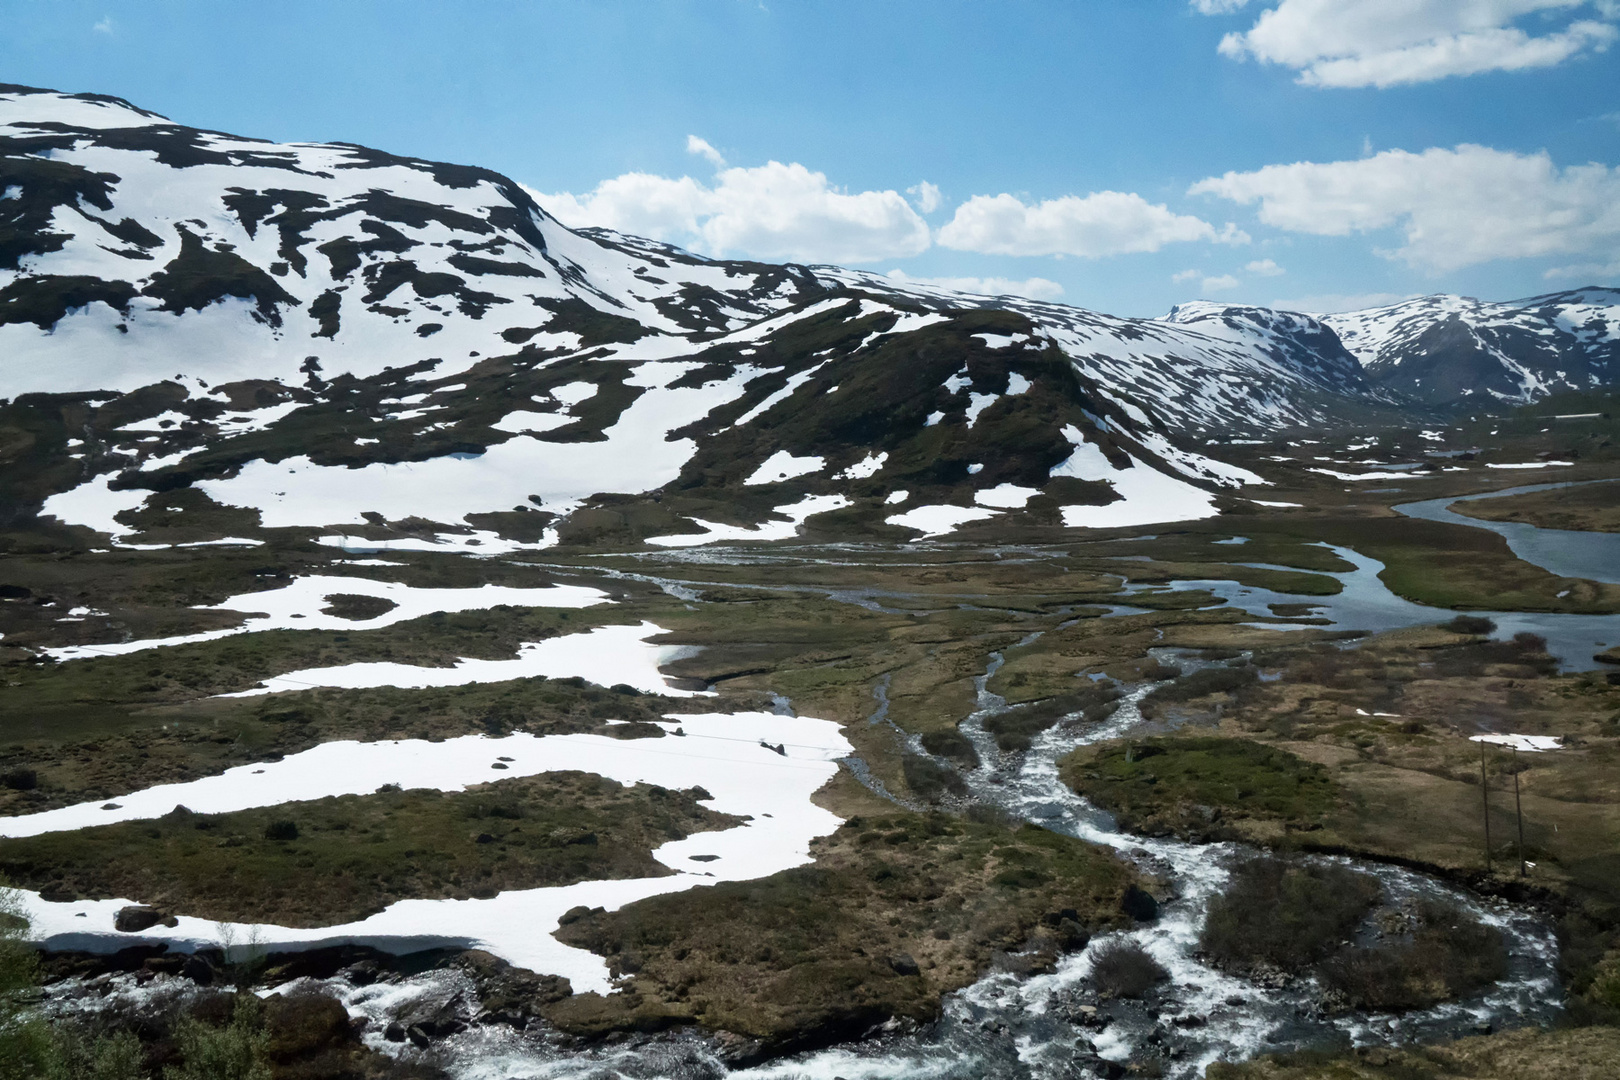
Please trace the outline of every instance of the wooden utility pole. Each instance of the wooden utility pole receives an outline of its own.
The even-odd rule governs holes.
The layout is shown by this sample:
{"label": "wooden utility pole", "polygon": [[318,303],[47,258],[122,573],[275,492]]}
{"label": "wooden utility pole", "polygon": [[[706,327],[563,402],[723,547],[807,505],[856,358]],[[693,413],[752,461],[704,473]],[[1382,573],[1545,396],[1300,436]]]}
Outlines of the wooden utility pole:
{"label": "wooden utility pole", "polygon": [[1489,818],[1488,781],[1486,766],[1486,745],[1482,740],[1480,744],[1481,758],[1481,783],[1484,826],[1486,871],[1490,872],[1492,868],[1492,853]]}
{"label": "wooden utility pole", "polygon": [[1513,749],[1514,785],[1517,823],[1518,856],[1520,864],[1520,877],[1526,876],[1527,870],[1525,863],[1522,810],[1522,804],[1520,798],[1519,765],[1519,754],[1517,744]]}

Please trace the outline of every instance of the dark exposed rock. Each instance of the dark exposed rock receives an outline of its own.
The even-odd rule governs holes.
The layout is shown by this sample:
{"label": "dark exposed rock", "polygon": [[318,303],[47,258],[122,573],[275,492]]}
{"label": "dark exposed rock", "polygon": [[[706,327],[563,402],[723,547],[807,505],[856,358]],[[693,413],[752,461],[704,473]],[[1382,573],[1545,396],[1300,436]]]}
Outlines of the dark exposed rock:
{"label": "dark exposed rock", "polygon": [[133,933],[143,931],[161,923],[166,926],[173,927],[178,925],[178,920],[157,908],[146,905],[129,905],[122,908],[114,915],[114,928],[120,932]]}
{"label": "dark exposed rock", "polygon": [[1126,889],[1121,899],[1120,907],[1123,912],[1138,922],[1148,922],[1157,919],[1159,911],[1158,901],[1149,893],[1140,887],[1133,884]]}

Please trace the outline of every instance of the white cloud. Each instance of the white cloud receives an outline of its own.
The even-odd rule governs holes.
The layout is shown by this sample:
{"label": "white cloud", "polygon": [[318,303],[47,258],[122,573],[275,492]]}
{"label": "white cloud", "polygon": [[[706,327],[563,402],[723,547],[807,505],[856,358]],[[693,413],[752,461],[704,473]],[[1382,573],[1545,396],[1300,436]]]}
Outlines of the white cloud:
{"label": "white cloud", "polygon": [[907,189],[908,194],[912,195],[914,203],[919,211],[924,214],[931,213],[940,208],[943,203],[942,193],[939,187],[927,181],[923,181],[916,185]]}
{"label": "white cloud", "polygon": [[1240,284],[1239,279],[1228,274],[1204,278],[1202,282],[1202,290],[1207,293],[1229,290],[1235,288]]}
{"label": "white cloud", "polygon": [[1200,13],[1206,15],[1216,15],[1227,14],[1237,11],[1247,5],[1248,0],[1190,0],[1191,6]]}
{"label": "white cloud", "polygon": [[1246,272],[1265,277],[1284,275],[1287,272],[1270,258],[1248,262],[1245,267]]}
{"label": "white cloud", "polygon": [[695,135],[688,135],[686,148],[688,153],[702,156],[718,168],[723,168],[726,164],[724,157],[707,141]]}
{"label": "white cloud", "polygon": [[1363,294],[1323,294],[1292,299],[1280,299],[1271,301],[1268,306],[1274,309],[1316,314],[1328,314],[1382,307],[1413,298],[1417,294],[1401,294],[1380,292]]}
{"label": "white cloud", "polygon": [[1201,271],[1194,269],[1188,269],[1178,272],[1172,275],[1172,281],[1177,284],[1180,284],[1200,277]]}
{"label": "white cloud", "polygon": [[721,169],[710,186],[688,177],[675,179],[643,173],[628,173],[604,181],[583,196],[566,193],[536,196],[542,206],[564,223],[575,227],[598,226],[687,245],[712,256],[734,255],[821,262],[856,263],[917,255],[931,246],[928,226],[899,193],[893,190],[844,193],[829,184],[826,176],[797,163],[770,162],[759,167]]}
{"label": "white cloud", "polygon": [[1107,191],[1081,196],[1067,196],[1028,206],[1012,194],[974,196],[957,208],[951,221],[939,230],[938,241],[942,246],[987,254],[1100,256],[1156,251],[1169,243],[1195,241],[1247,242],[1248,237],[1231,225],[1223,235],[1198,217],[1176,214],[1163,205],[1151,204],[1137,194]]}
{"label": "white cloud", "polygon": [[1038,300],[1056,300],[1064,294],[1062,284],[1040,277],[1032,277],[1021,281],[1002,277],[918,277],[909,275],[897,268],[884,275],[899,285],[920,285],[937,287],[962,292],[995,296],[1012,295]]}
{"label": "white cloud", "polygon": [[1395,149],[1354,161],[1273,165],[1248,173],[1231,172],[1194,183],[1189,194],[1213,194],[1245,204],[1260,203],[1259,218],[1265,224],[1293,232],[1337,236],[1398,226],[1404,231],[1405,245],[1384,254],[1435,271],[1448,271],[1496,259],[1572,255],[1610,256],[1620,243],[1620,169],[1595,163],[1558,169],[1547,153],[1521,154],[1464,144],[1452,149],[1432,148],[1417,154]]}
{"label": "white cloud", "polygon": [[1589,262],[1551,268],[1544,272],[1543,277],[1548,280],[1581,279],[1594,283],[1620,277],[1620,258],[1606,262]]}
{"label": "white cloud", "polygon": [[[1218,49],[1223,55],[1283,65],[1298,70],[1300,84],[1322,87],[1387,87],[1492,71],[1513,71],[1554,66],[1588,50],[1602,51],[1620,35],[1611,23],[1582,18],[1537,37],[1513,25],[1514,20],[1536,12],[1565,11],[1589,7],[1586,0],[1284,0],[1274,8],[1263,12],[1249,31],[1225,35]],[[1596,3],[1599,16],[1614,18],[1613,3]],[[1209,6],[1230,11],[1220,0]]]}
{"label": "white cloud", "polygon": [[113,33],[113,22],[109,16],[105,16],[92,26],[92,31],[109,35]]}

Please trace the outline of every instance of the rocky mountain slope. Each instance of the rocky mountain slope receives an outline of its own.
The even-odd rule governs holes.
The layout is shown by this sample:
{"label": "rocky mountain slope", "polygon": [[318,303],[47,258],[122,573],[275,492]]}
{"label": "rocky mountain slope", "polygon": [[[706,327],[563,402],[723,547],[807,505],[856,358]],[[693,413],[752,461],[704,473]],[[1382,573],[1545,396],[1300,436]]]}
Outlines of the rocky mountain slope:
{"label": "rocky mountain slope", "polygon": [[1556,392],[1587,390],[1620,382],[1620,289],[1584,288],[1504,303],[1490,303],[1453,295],[1426,296],[1380,308],[1321,317],[1364,366],[1369,381],[1416,401],[1437,405],[1488,402],[1527,403]]}
{"label": "rocky mountain slope", "polygon": [[709,260],[638,237],[562,227],[514,181],[484,169],[409,159],[349,144],[276,144],[185,127],[114,98],[0,86],[0,400],[0,480],[11,521],[38,514],[141,542],[198,542],[275,527],[492,550],[614,537],[668,544],[789,536],[813,515],[819,528],[900,537],[943,534],[974,520],[1107,528],[1211,515],[1224,495],[1260,479],[1203,453],[1206,438],[1412,413],[1397,395],[1373,385],[1326,321],[1293,314],[1195,303],[1159,320],[1120,319],[1062,305],[955,293],[835,268]]}

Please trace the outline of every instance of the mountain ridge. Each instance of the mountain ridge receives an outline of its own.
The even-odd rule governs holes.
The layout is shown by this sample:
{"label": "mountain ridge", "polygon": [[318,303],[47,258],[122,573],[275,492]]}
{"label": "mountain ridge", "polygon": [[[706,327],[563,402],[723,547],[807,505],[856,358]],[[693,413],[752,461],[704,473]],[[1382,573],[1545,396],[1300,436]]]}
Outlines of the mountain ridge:
{"label": "mountain ridge", "polygon": [[559,224],[515,181],[486,169],[401,157],[349,143],[272,143],[186,127],[112,97],[0,87],[0,392],[35,448],[9,484],[13,499],[61,520],[127,538],[174,492],[190,492],[208,514],[270,527],[366,529],[422,520],[434,542],[493,548],[584,541],[615,531],[663,544],[790,536],[809,518],[883,536],[935,535],[991,518],[1100,529],[1213,515],[1221,499],[1262,479],[1209,455],[1210,439],[1337,424],[1425,419],[1435,411],[1374,382],[1326,317],[1204,302],[1179,306],[1163,319],[1128,319],[1020,297],[980,297],[837,267],[708,259],[653,240]]}

